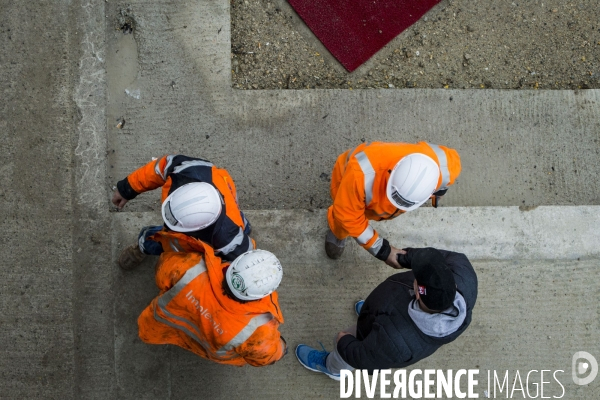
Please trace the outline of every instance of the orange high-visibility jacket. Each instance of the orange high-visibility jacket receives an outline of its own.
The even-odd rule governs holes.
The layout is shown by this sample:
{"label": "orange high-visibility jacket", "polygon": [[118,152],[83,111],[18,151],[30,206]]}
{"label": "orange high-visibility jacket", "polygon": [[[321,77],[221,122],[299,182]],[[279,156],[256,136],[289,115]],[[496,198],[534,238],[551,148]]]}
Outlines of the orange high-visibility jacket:
{"label": "orange high-visibility jacket", "polygon": [[390,174],[395,165],[405,156],[415,153],[422,153],[432,158],[440,168],[440,176],[436,190],[442,190],[453,184],[461,171],[460,157],[455,149],[422,142],[416,144],[375,142],[370,144],[366,143],[345,152],[338,157],[332,173],[330,192],[334,204],[328,208],[328,220],[329,226],[336,237],[341,240],[351,235],[364,248],[376,257],[384,245],[384,240],[369,224],[369,220],[381,220],[394,218],[403,212],[395,207],[387,198],[386,189]]}
{"label": "orange high-visibility jacket", "polygon": [[138,319],[139,335],[144,342],[151,344],[173,344],[193,352],[202,357],[219,363],[240,366],[246,365],[261,366],[272,364],[284,356],[286,350],[277,327],[284,321],[279,306],[276,292],[262,299],[243,303],[238,302],[225,295],[222,288],[224,277],[223,268],[228,265],[215,256],[209,246],[204,246],[205,253],[187,253],[165,252],[161,254],[156,272],[156,282],[161,292],[142,313]]}
{"label": "orange high-visibility jacket", "polygon": [[[243,253],[255,248],[255,241],[243,232],[247,222],[239,209],[235,185],[232,178],[226,170],[218,168],[207,160],[178,155],[168,155],[152,161],[132,173],[126,178],[117,183],[117,187],[122,197],[129,200],[133,199],[139,194],[162,186],[162,201],[164,202],[168,195],[178,188],[188,183],[195,182],[203,182],[211,184],[218,190],[224,202],[223,206],[224,210],[214,224],[200,231],[185,233],[189,236],[192,236],[211,245],[217,254],[224,259],[231,261]],[[163,251],[182,251],[172,247],[163,247]],[[168,229],[163,231],[176,234]],[[194,251],[193,247],[187,251]]]}

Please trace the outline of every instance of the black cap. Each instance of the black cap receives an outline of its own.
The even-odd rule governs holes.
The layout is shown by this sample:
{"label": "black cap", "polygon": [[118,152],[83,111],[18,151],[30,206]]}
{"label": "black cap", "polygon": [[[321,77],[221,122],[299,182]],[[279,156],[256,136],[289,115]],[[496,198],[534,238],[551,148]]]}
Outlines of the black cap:
{"label": "black cap", "polygon": [[427,308],[438,311],[442,311],[448,308],[453,304],[456,293],[456,286],[453,274],[446,264],[443,255],[437,250],[433,248],[423,248],[415,251],[412,260],[411,265],[413,273],[417,282],[420,297]]}

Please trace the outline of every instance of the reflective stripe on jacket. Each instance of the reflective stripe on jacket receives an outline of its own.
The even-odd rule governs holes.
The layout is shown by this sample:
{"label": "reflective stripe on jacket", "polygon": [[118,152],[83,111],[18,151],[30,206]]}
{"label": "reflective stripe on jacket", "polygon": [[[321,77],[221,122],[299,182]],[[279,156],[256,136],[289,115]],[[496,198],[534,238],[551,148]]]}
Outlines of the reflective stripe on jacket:
{"label": "reflective stripe on jacket", "polygon": [[202,357],[220,363],[241,366],[247,364],[258,366],[268,365],[283,357],[285,349],[278,328],[283,319],[280,311],[276,292],[260,300],[244,303],[240,303],[228,297],[223,293],[222,286],[224,279],[223,267],[227,266],[206,246],[206,254],[165,252],[160,257],[156,273],[156,282],[161,292],[142,313],[138,319],[139,335],[144,342],[152,344],[171,344],[180,346]]}
{"label": "reflective stripe on jacket", "polygon": [[[255,248],[255,243],[244,231],[246,222],[239,209],[235,185],[232,178],[226,170],[218,168],[206,160],[179,155],[167,155],[151,162],[135,171],[117,184],[118,190],[123,197],[129,200],[134,198],[139,194],[162,186],[161,202],[165,200],[174,190],[188,183],[195,182],[203,182],[211,184],[218,190],[224,201],[224,211],[213,225],[199,231],[186,233],[188,235],[204,241],[212,246],[217,254],[230,262],[245,252]],[[164,251],[171,251],[172,248],[163,247]]]}
{"label": "reflective stripe on jacket", "polygon": [[333,203],[328,210],[328,218],[329,226],[338,240],[351,236],[364,248],[376,256],[383,244],[383,239],[369,224],[369,220],[381,220],[394,218],[404,212],[395,207],[387,198],[386,189],[390,174],[395,165],[405,156],[415,153],[422,153],[432,158],[440,168],[440,176],[436,190],[441,190],[453,184],[461,171],[460,157],[454,149],[422,142],[416,144],[375,142],[371,144],[365,143],[345,152],[338,157],[333,170],[330,191]]}
{"label": "reflective stripe on jacket", "polygon": [[[181,232],[168,231],[164,229],[150,237],[150,239],[161,243],[162,247],[165,252],[204,252],[204,242]],[[255,249],[255,241],[251,238],[248,246],[242,253]],[[243,250],[238,246],[238,251]],[[225,261],[231,261],[230,259]]]}

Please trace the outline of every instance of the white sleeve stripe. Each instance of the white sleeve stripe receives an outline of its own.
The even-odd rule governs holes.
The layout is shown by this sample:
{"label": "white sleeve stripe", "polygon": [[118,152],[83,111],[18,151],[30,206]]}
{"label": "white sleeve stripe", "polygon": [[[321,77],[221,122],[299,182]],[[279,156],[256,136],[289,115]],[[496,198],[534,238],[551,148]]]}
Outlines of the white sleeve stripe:
{"label": "white sleeve stripe", "polygon": [[375,257],[382,247],[383,243],[383,239],[380,237],[379,236],[371,248],[368,249],[369,253],[371,253]]}
{"label": "white sleeve stripe", "polygon": [[160,167],[159,165],[160,159],[157,159],[155,163],[154,169],[156,174],[161,176],[164,180],[164,176],[163,174],[161,170],[160,172]]}
{"label": "white sleeve stripe", "polygon": [[370,240],[371,240],[375,233],[374,229],[369,225],[357,238],[356,236],[356,240],[359,244],[364,245]]}
{"label": "white sleeve stripe", "polygon": [[368,207],[372,200],[373,196],[373,188],[375,176],[375,171],[373,167],[365,153],[361,151],[355,155],[359,165],[364,175],[365,202],[365,206]]}
{"label": "white sleeve stripe", "polygon": [[244,235],[243,231],[240,227],[239,230],[236,236],[232,239],[230,243],[223,247],[218,249],[216,249],[216,253],[228,254],[232,252],[236,247],[242,243],[245,235]]}
{"label": "white sleeve stripe", "polygon": [[201,160],[194,160],[190,161],[185,161],[181,163],[181,164],[174,168],[174,173],[179,173],[184,170],[190,167],[199,166],[212,167],[213,165],[212,163]]}
{"label": "white sleeve stripe", "polygon": [[168,156],[167,157],[167,162],[164,169],[161,174],[162,178],[166,180],[166,170],[167,172],[172,163],[174,158],[175,158],[175,155],[170,155]]}
{"label": "white sleeve stripe", "polygon": [[445,153],[438,145],[427,143],[435,153],[438,159],[440,170],[442,177],[442,181],[439,189],[443,189],[447,188],[448,184],[450,181],[450,174],[448,166],[447,157]]}
{"label": "white sleeve stripe", "polygon": [[176,157],[173,155],[168,155],[166,160],[167,162],[165,167],[162,171],[160,168],[160,159],[157,159],[155,165],[154,169],[156,174],[161,176],[162,180],[166,180],[166,172],[170,166],[174,157]]}

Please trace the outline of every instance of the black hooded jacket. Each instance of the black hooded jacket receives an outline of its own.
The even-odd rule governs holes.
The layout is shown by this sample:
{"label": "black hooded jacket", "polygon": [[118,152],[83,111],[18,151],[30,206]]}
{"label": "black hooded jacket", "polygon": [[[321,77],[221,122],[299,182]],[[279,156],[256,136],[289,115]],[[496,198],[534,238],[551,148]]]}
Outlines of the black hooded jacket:
{"label": "black hooded jacket", "polygon": [[[337,350],[345,361],[354,368],[367,370],[395,368],[403,368],[431,355],[441,346],[451,342],[466,330],[471,321],[472,310],[476,302],[478,282],[475,272],[467,257],[463,254],[443,250],[439,250],[444,257],[447,265],[453,273],[458,292],[463,296],[467,307],[467,316],[458,330],[446,336],[438,338],[427,335],[420,330],[409,315],[408,308],[415,298],[413,290],[414,275],[411,271],[392,275],[372,291],[365,301],[357,321],[357,336],[345,335],[337,342]],[[412,256],[417,249],[408,248],[406,255],[400,257],[400,265],[410,269]]]}

